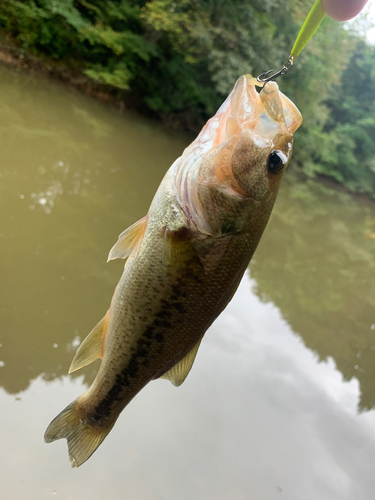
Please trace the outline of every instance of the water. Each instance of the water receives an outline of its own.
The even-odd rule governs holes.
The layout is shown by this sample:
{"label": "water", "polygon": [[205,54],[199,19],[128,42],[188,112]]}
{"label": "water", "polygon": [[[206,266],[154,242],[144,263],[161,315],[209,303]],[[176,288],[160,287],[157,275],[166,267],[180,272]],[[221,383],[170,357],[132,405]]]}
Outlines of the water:
{"label": "water", "polygon": [[56,85],[0,67],[0,326],[0,432],[1,454],[0,483],[2,498],[16,500],[77,499],[195,500],[302,499],[372,500],[375,489],[375,241],[375,210],[372,206],[320,184],[298,180],[289,174],[284,180],[273,216],[247,273],[230,305],[208,332],[187,380],[178,390],[164,380],[152,382],[133,400],[99,450],[79,470],[70,469],[65,439],[45,446],[42,435],[50,420],[93,381],[98,362],[68,377],[67,370],[78,344],[104,314],[122,270],[122,262],[105,263],[107,254],[121,231],[144,215],[166,169],[191,139],[165,130],[158,124],[133,115],[122,115],[98,102]]}

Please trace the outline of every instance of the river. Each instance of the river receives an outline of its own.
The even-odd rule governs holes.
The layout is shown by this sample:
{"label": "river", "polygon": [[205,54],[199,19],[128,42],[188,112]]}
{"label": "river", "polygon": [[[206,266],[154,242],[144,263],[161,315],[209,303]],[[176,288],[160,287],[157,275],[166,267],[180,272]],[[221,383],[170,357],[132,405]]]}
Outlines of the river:
{"label": "river", "polygon": [[65,439],[46,446],[42,434],[52,418],[90,385],[97,371],[98,362],[68,376],[67,371],[78,345],[105,312],[124,265],[119,260],[106,264],[108,251],[125,228],[144,216],[162,176],[192,138],[165,130],[159,123],[118,111],[60,85],[0,66],[0,327],[0,479],[1,499],[38,500],[59,498],[66,500],[132,499],[137,500],[371,500],[375,493],[375,206],[322,184],[286,173],[273,214],[253,260],[232,302],[206,334],[193,368],[184,384],[177,389],[164,379],[150,383],[125,409],[109,436],[89,461],[77,470],[70,469]]}

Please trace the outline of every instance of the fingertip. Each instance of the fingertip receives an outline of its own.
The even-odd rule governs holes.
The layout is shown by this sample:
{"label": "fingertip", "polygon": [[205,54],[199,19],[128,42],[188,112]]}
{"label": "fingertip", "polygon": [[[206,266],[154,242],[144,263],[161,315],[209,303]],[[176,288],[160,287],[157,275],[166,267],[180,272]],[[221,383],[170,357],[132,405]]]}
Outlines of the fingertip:
{"label": "fingertip", "polygon": [[362,10],[365,6],[368,0],[322,0],[323,9],[328,16],[335,20],[340,21],[346,21],[351,19],[358,15]]}

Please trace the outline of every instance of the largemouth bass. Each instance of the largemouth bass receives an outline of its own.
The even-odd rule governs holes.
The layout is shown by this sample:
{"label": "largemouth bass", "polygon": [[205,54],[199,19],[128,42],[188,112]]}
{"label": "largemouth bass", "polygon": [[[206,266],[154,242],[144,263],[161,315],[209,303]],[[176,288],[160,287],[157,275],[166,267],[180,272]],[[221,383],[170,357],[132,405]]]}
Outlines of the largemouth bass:
{"label": "largemouth bass", "polygon": [[208,121],[198,136],[169,169],[159,187],[146,216],[122,233],[109,254],[109,260],[120,258],[127,259],[124,272],[117,286],[108,311],[79,347],[68,372],[72,372],[102,357],[101,366],[91,387],[57,416],[46,430],[45,441],[50,442],[62,438],[67,438],[70,460],[73,467],[78,467],[90,457],[111,430],[121,412],[138,392],[153,379],[168,378],[176,387],[184,381],[191,368],[201,341],[207,329],[232,298],[255,250],[270,216],[281,180],[292,154],[292,135],[302,122],[301,115],[293,103],[280,92],[275,82],[268,82],[259,94],[255,88],[256,80],[249,75],[241,76],[231,93],[212,119]]}

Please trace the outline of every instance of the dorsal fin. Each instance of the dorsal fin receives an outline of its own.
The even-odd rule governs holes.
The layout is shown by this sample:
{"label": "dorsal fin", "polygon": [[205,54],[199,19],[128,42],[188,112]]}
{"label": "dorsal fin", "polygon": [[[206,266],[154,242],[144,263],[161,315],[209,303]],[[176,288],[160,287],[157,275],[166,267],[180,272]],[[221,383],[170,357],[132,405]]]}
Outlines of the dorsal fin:
{"label": "dorsal fin", "polygon": [[190,352],[180,361],[172,368],[159,378],[167,379],[171,381],[174,386],[178,387],[183,383],[191,369],[193,364],[199,347],[202,339],[200,339]]}
{"label": "dorsal fin", "polygon": [[107,327],[109,312],[109,310],[102,319],[92,330],[80,345],[70,366],[69,373],[71,373],[89,364],[97,359],[102,357],[102,346]]}
{"label": "dorsal fin", "polygon": [[138,221],[121,233],[117,241],[110,251],[107,262],[115,259],[120,258],[124,259],[128,257],[137,247],[141,241],[143,237],[146,228],[148,215],[147,215]]}

